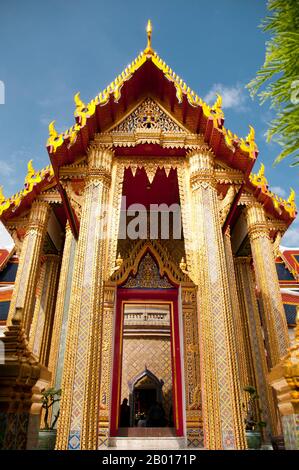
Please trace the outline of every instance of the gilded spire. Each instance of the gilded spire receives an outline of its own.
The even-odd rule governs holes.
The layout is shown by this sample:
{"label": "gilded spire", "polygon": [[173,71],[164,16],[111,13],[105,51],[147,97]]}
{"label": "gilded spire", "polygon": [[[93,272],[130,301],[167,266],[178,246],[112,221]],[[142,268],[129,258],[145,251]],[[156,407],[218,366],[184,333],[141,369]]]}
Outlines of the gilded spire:
{"label": "gilded spire", "polygon": [[149,53],[153,52],[151,44],[152,28],[152,24],[150,19],[149,18],[146,29],[147,35],[147,46],[144,52]]}

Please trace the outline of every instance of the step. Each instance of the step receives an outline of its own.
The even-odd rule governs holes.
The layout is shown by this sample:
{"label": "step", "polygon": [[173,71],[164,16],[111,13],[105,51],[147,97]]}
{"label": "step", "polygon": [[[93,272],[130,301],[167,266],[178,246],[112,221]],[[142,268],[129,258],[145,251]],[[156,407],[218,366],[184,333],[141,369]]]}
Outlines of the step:
{"label": "step", "polygon": [[141,437],[149,437],[153,438],[160,437],[177,437],[176,434],[175,428],[171,427],[122,427],[124,428],[119,428],[118,433],[118,437],[134,437],[132,438]]}
{"label": "step", "polygon": [[186,438],[182,437],[111,437],[109,440],[109,448],[119,449],[126,450],[124,449],[137,450],[152,450],[150,449],[163,450],[181,449],[187,447],[187,442]]}

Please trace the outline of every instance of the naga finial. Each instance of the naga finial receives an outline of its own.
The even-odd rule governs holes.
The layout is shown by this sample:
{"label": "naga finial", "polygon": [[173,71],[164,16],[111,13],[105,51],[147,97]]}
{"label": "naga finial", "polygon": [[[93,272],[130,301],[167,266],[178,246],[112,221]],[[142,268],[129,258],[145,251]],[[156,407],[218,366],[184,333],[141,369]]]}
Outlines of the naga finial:
{"label": "naga finial", "polygon": [[147,35],[147,46],[145,50],[146,53],[152,52],[151,40],[152,32],[152,24],[150,19],[149,18],[146,29]]}
{"label": "naga finial", "polygon": [[217,96],[217,98],[215,102],[213,107],[216,109],[221,110],[222,104],[222,96],[219,94],[215,95]]}
{"label": "naga finial", "polygon": [[58,134],[54,126],[55,122],[55,120],[54,120],[50,122],[49,127],[49,136],[53,138],[55,138],[59,135]]}
{"label": "naga finial", "polygon": [[77,92],[74,96],[74,101],[76,105],[76,108],[85,108],[85,103],[81,100],[80,96],[80,92]]}
{"label": "naga finial", "polygon": [[0,204],[5,201],[6,198],[5,197],[3,193],[3,186],[0,186]]}
{"label": "naga finial", "polygon": [[35,170],[34,170],[32,162],[33,161],[32,159],[28,162],[27,167],[27,174],[25,178],[25,184],[30,182],[32,178],[35,174]]}
{"label": "naga finial", "polygon": [[268,182],[266,177],[265,176],[265,166],[262,162],[259,171],[258,170],[257,174],[251,174],[250,177],[250,181],[256,186],[261,188],[263,192],[266,192],[268,189]]}
{"label": "naga finial", "polygon": [[265,171],[265,166],[262,162],[259,170],[257,174],[258,177],[260,178],[264,177]]}
{"label": "naga finial", "polygon": [[250,129],[249,134],[247,136],[247,141],[250,142],[254,142],[255,138],[255,131],[253,127],[253,126],[250,125],[249,127]]}
{"label": "naga finial", "polygon": [[291,190],[290,195],[288,199],[288,203],[292,204],[293,203],[295,202],[295,198],[296,194],[294,189],[292,187]]}

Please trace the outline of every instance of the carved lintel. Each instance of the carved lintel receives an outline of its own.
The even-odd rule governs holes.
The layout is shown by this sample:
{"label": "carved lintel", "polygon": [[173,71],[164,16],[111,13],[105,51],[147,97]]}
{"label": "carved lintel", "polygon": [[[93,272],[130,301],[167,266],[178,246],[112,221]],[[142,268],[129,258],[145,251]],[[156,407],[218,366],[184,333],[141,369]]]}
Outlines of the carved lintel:
{"label": "carved lintel", "polygon": [[223,225],[229,212],[235,196],[237,189],[235,186],[231,185],[228,189],[226,194],[224,198],[220,201],[219,206],[220,217],[221,225]]}
{"label": "carved lintel", "polygon": [[83,201],[83,199],[84,183],[82,182],[80,187],[77,185],[70,180],[65,180],[61,182],[61,183],[66,192],[70,202],[75,212],[78,219],[79,221],[81,218],[81,212]]}

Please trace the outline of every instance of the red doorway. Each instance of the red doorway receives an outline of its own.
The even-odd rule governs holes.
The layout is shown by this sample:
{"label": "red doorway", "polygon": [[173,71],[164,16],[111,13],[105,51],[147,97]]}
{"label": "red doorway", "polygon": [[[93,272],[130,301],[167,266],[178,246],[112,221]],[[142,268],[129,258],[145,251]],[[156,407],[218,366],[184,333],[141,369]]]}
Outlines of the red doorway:
{"label": "red doorway", "polygon": [[123,318],[124,306],[126,303],[141,302],[161,303],[166,303],[170,306],[171,332],[171,352],[172,372],[173,394],[173,418],[176,434],[178,436],[184,436],[183,412],[182,375],[182,370],[180,344],[178,300],[178,287],[171,289],[137,289],[117,288],[116,316],[115,321],[114,346],[112,381],[111,406],[110,419],[110,437],[117,437],[119,429],[119,416],[121,389],[122,369],[122,353],[123,331]]}

